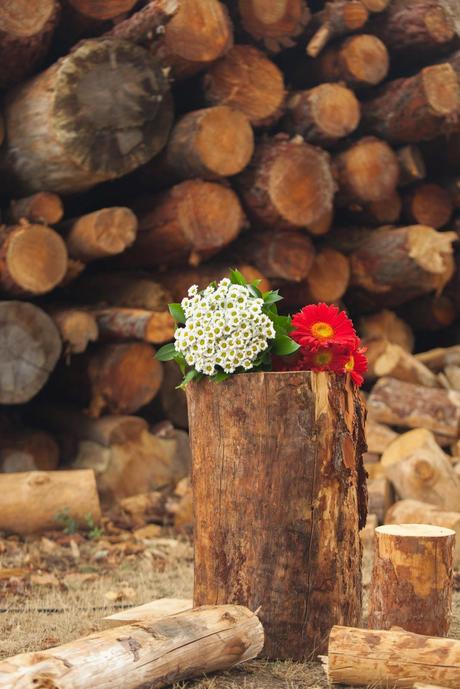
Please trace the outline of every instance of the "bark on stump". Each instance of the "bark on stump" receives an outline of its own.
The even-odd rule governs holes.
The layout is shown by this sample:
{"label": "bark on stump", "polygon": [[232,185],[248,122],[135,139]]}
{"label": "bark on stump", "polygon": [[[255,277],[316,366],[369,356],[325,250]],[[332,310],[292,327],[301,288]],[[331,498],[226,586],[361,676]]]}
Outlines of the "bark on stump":
{"label": "bark on stump", "polygon": [[265,657],[304,659],[324,648],[331,627],[337,619],[350,624],[361,619],[361,548],[358,530],[364,526],[366,514],[366,494],[362,454],[364,447],[364,412],[357,392],[350,382],[322,373],[295,372],[291,373],[255,373],[239,375],[219,385],[203,382],[187,386],[193,461],[193,483],[195,514],[195,605],[234,601],[256,609],[261,606],[260,617],[266,633]]}

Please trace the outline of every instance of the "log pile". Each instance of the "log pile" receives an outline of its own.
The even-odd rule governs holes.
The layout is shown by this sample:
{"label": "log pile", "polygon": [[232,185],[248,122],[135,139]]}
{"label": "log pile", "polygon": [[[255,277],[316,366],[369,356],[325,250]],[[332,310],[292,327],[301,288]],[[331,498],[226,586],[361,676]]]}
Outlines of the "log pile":
{"label": "log pile", "polygon": [[[434,507],[449,514],[460,511],[459,471],[460,351],[455,347],[458,335],[460,260],[456,249],[460,228],[460,7],[449,0],[238,0],[116,0],[49,0],[0,2],[0,88],[3,92],[0,120],[0,428],[6,431],[0,447],[0,472],[93,468],[104,504],[168,488],[175,511],[182,499],[189,515],[191,499],[188,489],[174,495],[174,486],[188,474],[182,434],[154,426],[166,420],[181,430],[187,428],[185,399],[173,367],[153,360],[155,348],[172,339],[174,326],[166,305],[181,299],[192,282],[204,286],[237,265],[247,277],[282,289],[286,313],[313,301],[341,302],[358,324],[369,352],[369,464],[371,509],[382,523],[395,495],[427,503],[425,522]],[[404,443],[405,452],[392,454],[392,442]]]}

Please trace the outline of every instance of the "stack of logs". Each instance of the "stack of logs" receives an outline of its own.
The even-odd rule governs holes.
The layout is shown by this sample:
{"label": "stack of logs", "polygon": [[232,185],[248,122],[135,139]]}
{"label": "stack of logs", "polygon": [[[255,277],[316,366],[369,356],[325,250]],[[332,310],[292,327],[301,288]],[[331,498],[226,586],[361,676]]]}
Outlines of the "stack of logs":
{"label": "stack of logs", "polygon": [[[102,499],[107,503],[167,487],[171,490],[188,475],[186,403],[174,367],[154,360],[155,347],[170,340],[175,329],[166,304],[180,299],[192,282],[203,286],[236,265],[249,277],[282,289],[287,313],[311,302],[339,303],[350,311],[370,349],[369,408],[369,468],[371,475],[371,511],[383,522],[394,488],[404,500],[406,521],[419,510],[441,525],[460,509],[460,474],[457,470],[460,403],[460,353],[455,347],[460,303],[460,261],[454,253],[460,225],[460,7],[456,0],[227,0],[35,0],[0,1],[0,88],[3,92],[0,128],[0,185],[2,220],[0,231],[0,472],[93,467]],[[156,492],[144,495],[137,508],[158,511]],[[191,502],[182,482],[173,501]],[[430,509],[405,504],[407,499],[431,503]],[[387,519],[401,519],[395,507]]]}

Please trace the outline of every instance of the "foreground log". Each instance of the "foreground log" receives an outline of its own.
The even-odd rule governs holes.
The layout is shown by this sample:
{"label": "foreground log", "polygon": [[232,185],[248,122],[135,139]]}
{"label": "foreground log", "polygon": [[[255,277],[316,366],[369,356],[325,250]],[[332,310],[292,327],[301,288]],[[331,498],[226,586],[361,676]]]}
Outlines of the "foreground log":
{"label": "foreground log", "polygon": [[211,66],[203,79],[204,96],[210,105],[225,105],[242,111],[254,126],[268,125],[277,121],[282,113],[285,94],[283,75],[279,68],[262,52],[250,45],[235,45],[226,55]]}
{"label": "foreground log", "polygon": [[50,529],[62,528],[63,524],[59,520],[59,515],[67,514],[81,527],[87,526],[86,518],[90,513],[96,524],[100,519],[100,507],[93,471],[69,471],[47,472],[36,471],[20,473],[0,474],[0,530],[23,534],[28,534]]}
{"label": "foreground log", "polygon": [[121,207],[114,207],[102,209],[62,223],[59,229],[64,235],[70,257],[85,263],[102,258],[113,256],[121,253],[134,242],[137,233],[138,223],[136,216],[129,208]]}
{"label": "foreground log", "polygon": [[162,312],[139,309],[116,307],[94,308],[89,311],[95,319],[102,339],[111,340],[138,340],[155,344],[164,344],[172,339],[176,327],[175,322],[168,310]]}
{"label": "foreground log", "polygon": [[185,611],[190,611],[193,607],[193,603],[192,599],[178,598],[161,598],[148,603],[119,612],[103,618],[106,627],[116,627],[129,624],[142,623],[150,623],[155,620]]}
{"label": "foreground log", "polygon": [[390,629],[395,626],[418,634],[438,636],[447,636],[451,620],[453,577],[453,555],[455,540],[455,532],[450,529],[422,524],[404,524],[379,526],[375,531],[375,555],[370,590],[370,602],[368,624],[369,629]]}
{"label": "foreground log", "polygon": [[24,198],[11,201],[8,211],[8,221],[12,224],[16,224],[24,219],[33,224],[35,223],[47,225],[54,225],[62,219],[64,212],[63,203],[58,195],[48,192],[40,192]]}
{"label": "foreground log", "polygon": [[[42,73],[9,94],[4,111],[8,140],[0,160],[0,167],[3,177],[17,193],[30,193],[44,190],[60,193],[71,193],[88,189],[100,182],[122,176],[149,160],[156,152],[157,116],[168,89],[168,84],[158,64],[144,49],[126,42],[113,40],[99,40],[86,42]],[[106,86],[100,89],[101,82]]]}
{"label": "foreground log", "polygon": [[441,387],[438,379],[432,371],[413,356],[398,345],[387,342],[383,352],[380,352],[373,362],[373,372],[375,376],[380,377],[386,376],[410,383],[432,388],[436,388]]}
{"label": "foreground log", "polygon": [[65,352],[68,355],[76,354],[84,352],[90,342],[94,342],[98,339],[99,331],[97,323],[93,315],[82,309],[54,306],[47,309],[57,328],[64,344]]}
{"label": "foreground log", "polygon": [[362,28],[366,23],[369,16],[369,12],[365,5],[359,0],[335,0],[335,2],[328,2],[323,10],[314,14],[311,21],[308,26],[308,35],[314,34],[307,44],[306,49],[307,54],[311,57],[317,57],[326,44],[335,38],[350,34]]}
{"label": "foreground log", "polygon": [[56,327],[51,319],[39,308],[31,304],[16,301],[0,302],[0,359],[2,363],[0,371],[0,404],[18,404],[26,402],[33,398],[44,385],[57,362],[61,351],[61,341]]}
{"label": "foreground log", "polygon": [[392,630],[388,631],[370,630],[336,626],[332,630],[329,640],[327,667],[328,678],[331,683],[358,686],[371,686],[377,689],[387,689],[392,686],[397,686],[403,689],[412,689],[415,681],[440,683],[449,689],[458,688],[460,660],[460,641],[449,639],[423,636],[404,631]]}
{"label": "foreground log", "polygon": [[[193,458],[193,483],[195,522],[195,604],[224,599],[245,602],[252,607],[264,602],[260,613],[266,634],[265,655],[272,658],[306,658],[323,647],[334,619],[359,620],[361,615],[361,549],[358,532],[365,522],[365,487],[361,453],[364,447],[362,409],[356,392],[349,383],[324,374],[300,373],[257,373],[237,376],[219,385],[206,382],[188,385],[187,390]],[[286,421],[281,442],[267,432],[282,411]],[[274,461],[265,462],[268,452]],[[263,416],[259,412],[262,405],[266,411]],[[256,435],[263,442],[253,443]],[[268,490],[272,500],[265,501]],[[331,465],[331,452],[336,459]]]}
{"label": "foreground log", "polygon": [[389,57],[385,45],[376,36],[363,34],[346,39],[326,49],[305,71],[308,72],[307,77],[314,76],[316,82],[327,81],[337,82],[342,81],[352,87],[366,87],[378,85],[387,75],[389,67]]}
{"label": "foreground log", "polygon": [[275,53],[282,49],[294,46],[297,38],[301,36],[305,27],[308,23],[311,15],[306,0],[265,0],[262,4],[256,0],[238,0],[238,7],[242,28],[254,40],[261,42],[265,49]]}
{"label": "foreground log", "polygon": [[239,257],[255,267],[265,276],[270,279],[279,279],[298,282],[306,278],[312,267],[315,255],[314,247],[308,236],[303,232],[292,230],[271,231],[264,230],[250,234],[249,240],[244,240],[235,249]]}
{"label": "foreground log", "polygon": [[73,642],[37,653],[23,654],[5,659],[0,666],[0,688],[5,689],[19,683],[37,685],[50,677],[62,689],[71,689],[77,681],[80,689],[89,689],[94,686],[94,672],[82,673],[82,657],[90,668],[97,668],[100,683],[115,689],[139,689],[143,686],[165,687],[177,681],[229,668],[257,656],[263,646],[264,634],[262,626],[257,616],[244,607],[232,605],[222,605],[199,608],[160,619],[144,620],[136,624],[116,627],[101,631]]}
{"label": "foreground log", "polygon": [[59,448],[54,438],[45,432],[31,429],[20,428],[2,432],[0,439],[0,471],[7,473],[38,470],[49,471],[57,469],[59,462]]}
{"label": "foreground log", "polygon": [[453,212],[453,204],[449,192],[439,185],[426,183],[419,186],[409,192],[404,199],[404,210],[407,220],[412,223],[426,226],[438,229],[447,224],[451,217]]}

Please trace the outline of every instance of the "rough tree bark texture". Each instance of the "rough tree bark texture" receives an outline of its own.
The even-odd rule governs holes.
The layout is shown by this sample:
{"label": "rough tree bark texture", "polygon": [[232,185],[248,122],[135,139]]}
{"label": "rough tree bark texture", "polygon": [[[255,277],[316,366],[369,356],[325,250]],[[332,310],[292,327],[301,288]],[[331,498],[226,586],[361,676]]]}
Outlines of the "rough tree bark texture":
{"label": "rough tree bark texture", "polygon": [[243,603],[254,609],[262,606],[260,615],[266,634],[265,657],[305,659],[324,648],[330,628],[337,619],[352,625],[361,618],[361,547],[357,530],[365,524],[366,496],[362,455],[364,448],[363,409],[356,390],[350,382],[322,373],[297,372],[293,373],[255,373],[237,376],[219,385],[204,382],[187,386],[193,460],[193,482],[195,513],[195,605],[225,600]]}

